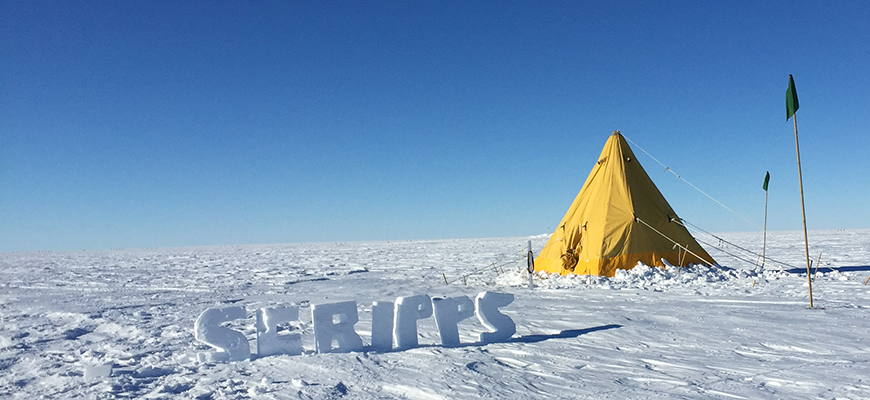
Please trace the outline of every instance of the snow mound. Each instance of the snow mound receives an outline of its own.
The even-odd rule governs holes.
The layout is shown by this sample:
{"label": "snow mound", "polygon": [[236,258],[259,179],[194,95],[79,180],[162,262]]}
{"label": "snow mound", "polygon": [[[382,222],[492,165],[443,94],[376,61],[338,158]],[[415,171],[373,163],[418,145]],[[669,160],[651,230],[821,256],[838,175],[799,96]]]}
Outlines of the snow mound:
{"label": "snow mound", "polygon": [[[639,262],[634,268],[626,270],[618,269],[613,277],[568,274],[564,275],[536,271],[534,278],[535,287],[550,289],[593,289],[624,290],[635,289],[639,290],[668,291],[690,289],[731,288],[745,286],[753,286],[760,281],[795,275],[779,270],[751,270],[733,269],[716,266],[694,265],[681,268],[670,265],[663,267],[652,267]],[[500,286],[528,286],[528,275],[525,269],[516,269],[496,278],[495,285]]]}

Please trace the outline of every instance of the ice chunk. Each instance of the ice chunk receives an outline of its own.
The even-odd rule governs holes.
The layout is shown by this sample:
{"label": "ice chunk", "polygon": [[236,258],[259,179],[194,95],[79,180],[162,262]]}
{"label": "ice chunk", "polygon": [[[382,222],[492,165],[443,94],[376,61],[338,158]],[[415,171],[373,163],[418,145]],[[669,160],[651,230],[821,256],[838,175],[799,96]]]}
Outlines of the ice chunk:
{"label": "ice chunk", "polygon": [[151,366],[147,366],[138,369],[132,373],[132,377],[140,379],[155,378],[164,376],[169,375],[175,372],[173,369],[156,367]]}
{"label": "ice chunk", "polygon": [[442,345],[447,346],[456,346],[460,344],[459,332],[457,324],[463,320],[468,318],[474,315],[474,304],[471,299],[466,296],[446,298],[433,298],[432,302],[435,319]]}
{"label": "ice chunk", "polygon": [[371,346],[378,350],[384,351],[392,349],[392,336],[394,309],[394,302],[374,301],[372,307],[372,331]]}
{"label": "ice chunk", "polygon": [[221,362],[246,360],[250,358],[250,346],[247,339],[243,333],[220,326],[222,322],[245,318],[246,314],[244,307],[240,306],[217,308],[208,309],[202,312],[195,322],[195,339],[211,346],[217,350],[216,352],[203,352],[198,354],[199,360],[205,362]]}
{"label": "ice chunk", "polygon": [[87,381],[94,381],[99,379],[106,378],[110,376],[112,372],[113,363],[112,362],[94,366],[85,366],[84,371],[84,379]]}
{"label": "ice chunk", "polygon": [[[316,349],[317,353],[362,351],[363,346],[362,340],[353,327],[358,321],[357,305],[355,301],[347,301],[345,302],[314,305],[311,307]],[[332,343],[336,342],[335,348]]]}
{"label": "ice chunk", "polygon": [[498,308],[506,306],[513,302],[514,298],[514,294],[505,294],[485,291],[478,294],[475,300],[477,317],[480,321],[491,332],[481,332],[478,339],[482,343],[491,343],[505,341],[511,337],[516,331],[516,326],[513,320],[509,317],[499,312]]}
{"label": "ice chunk", "polygon": [[298,320],[298,307],[293,306],[291,307],[269,307],[258,310],[257,317],[257,355],[260,357],[283,354],[290,355],[298,355],[302,353],[301,334],[295,333],[283,334],[279,335],[276,328],[279,324]]}
{"label": "ice chunk", "polygon": [[396,346],[401,349],[406,349],[418,346],[417,333],[417,320],[427,318],[431,316],[433,311],[430,297],[424,294],[406,297],[397,297],[395,306],[393,334]]}

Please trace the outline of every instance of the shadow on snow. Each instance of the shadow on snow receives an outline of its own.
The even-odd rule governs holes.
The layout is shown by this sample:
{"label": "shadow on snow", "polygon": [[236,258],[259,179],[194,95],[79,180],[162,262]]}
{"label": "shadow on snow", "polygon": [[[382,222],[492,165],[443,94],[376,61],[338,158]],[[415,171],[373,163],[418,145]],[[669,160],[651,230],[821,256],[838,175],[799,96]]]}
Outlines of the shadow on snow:
{"label": "shadow on snow", "polygon": [[623,327],[622,325],[614,324],[607,325],[583,329],[564,330],[557,334],[545,335],[528,335],[510,339],[506,342],[533,343],[541,342],[546,340],[555,339],[575,338],[587,333]]}
{"label": "shadow on snow", "polygon": [[[832,267],[820,267],[817,271],[814,267],[812,272],[816,272],[829,273],[835,271],[842,273],[845,272],[863,272],[870,271],[870,265],[865,266],[854,266]],[[806,268],[797,268],[793,269],[785,270],[786,272],[796,274],[806,273]]]}
{"label": "shadow on snow", "polygon": [[[536,343],[554,339],[566,339],[575,338],[585,334],[600,331],[622,327],[622,325],[614,324],[600,326],[583,329],[564,330],[556,334],[544,335],[529,335],[512,338],[498,342],[484,343],[480,342],[468,343],[464,343],[453,346],[449,346],[437,344],[423,344],[412,348],[429,348],[433,347],[450,348],[480,347],[491,344],[504,343]],[[372,351],[380,353],[402,352],[411,349],[394,348],[388,351],[375,349],[370,346],[365,346],[362,352],[368,352]]]}

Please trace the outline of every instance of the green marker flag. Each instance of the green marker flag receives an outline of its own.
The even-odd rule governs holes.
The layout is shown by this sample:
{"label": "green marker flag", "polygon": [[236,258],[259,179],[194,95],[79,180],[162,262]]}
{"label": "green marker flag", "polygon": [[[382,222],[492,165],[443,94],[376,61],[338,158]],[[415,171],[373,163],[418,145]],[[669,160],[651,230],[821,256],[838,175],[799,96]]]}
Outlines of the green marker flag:
{"label": "green marker flag", "polygon": [[766,191],[768,190],[768,185],[770,178],[769,172],[767,172],[764,181],[763,186],[763,190]]}
{"label": "green marker flag", "polygon": [[786,95],[787,121],[795,114],[799,107],[798,99],[797,95],[794,81],[792,76],[790,73],[789,78],[789,84]]}

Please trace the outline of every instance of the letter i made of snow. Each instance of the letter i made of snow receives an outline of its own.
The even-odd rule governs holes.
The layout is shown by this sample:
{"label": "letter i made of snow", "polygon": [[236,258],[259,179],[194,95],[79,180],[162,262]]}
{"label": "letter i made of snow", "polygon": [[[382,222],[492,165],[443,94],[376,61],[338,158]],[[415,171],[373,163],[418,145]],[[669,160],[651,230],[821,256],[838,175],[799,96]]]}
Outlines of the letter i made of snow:
{"label": "letter i made of snow", "polygon": [[394,314],[394,306],[393,302],[376,301],[372,303],[372,331],[371,346],[375,349],[381,351],[387,351],[391,350],[393,345],[392,341],[393,339],[392,335]]}

